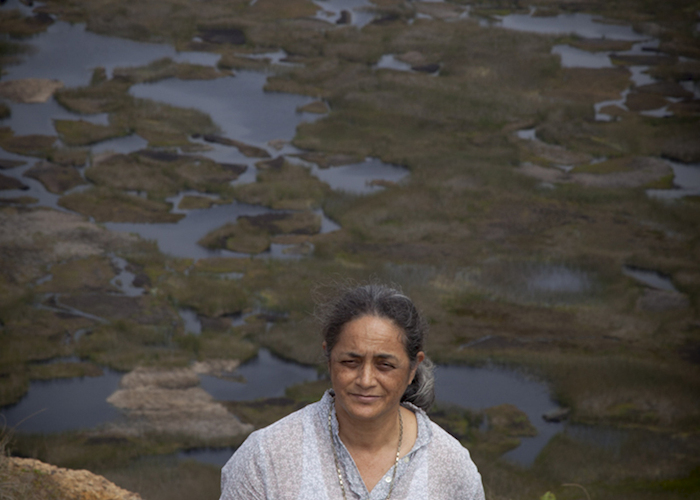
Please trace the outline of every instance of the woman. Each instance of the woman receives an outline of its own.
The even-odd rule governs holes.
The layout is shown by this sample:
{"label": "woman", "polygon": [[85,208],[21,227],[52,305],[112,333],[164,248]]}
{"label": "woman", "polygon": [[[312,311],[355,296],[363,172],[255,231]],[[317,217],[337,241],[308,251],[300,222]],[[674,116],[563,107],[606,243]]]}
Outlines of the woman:
{"label": "woman", "polygon": [[327,360],[332,386],[319,402],[312,404],[249,436],[222,470],[222,500],[274,499],[317,500],[351,499],[482,500],[484,495],[480,476],[466,449],[455,439],[430,420],[425,413],[434,400],[432,365],[422,350],[427,325],[409,298],[394,289],[380,285],[368,285],[349,290],[333,303],[326,314],[323,330],[323,347]]}

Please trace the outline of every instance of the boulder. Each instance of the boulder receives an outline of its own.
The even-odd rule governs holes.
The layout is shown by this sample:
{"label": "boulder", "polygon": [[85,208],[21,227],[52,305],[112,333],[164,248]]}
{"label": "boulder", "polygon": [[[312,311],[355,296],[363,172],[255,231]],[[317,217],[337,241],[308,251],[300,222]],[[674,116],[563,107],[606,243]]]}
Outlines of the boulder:
{"label": "boulder", "polygon": [[71,500],[75,499],[90,500],[141,500],[141,496],[123,489],[103,477],[86,470],[74,470],[53,466],[34,459],[7,457],[0,457],[0,497],[5,498],[23,498],[41,500]]}

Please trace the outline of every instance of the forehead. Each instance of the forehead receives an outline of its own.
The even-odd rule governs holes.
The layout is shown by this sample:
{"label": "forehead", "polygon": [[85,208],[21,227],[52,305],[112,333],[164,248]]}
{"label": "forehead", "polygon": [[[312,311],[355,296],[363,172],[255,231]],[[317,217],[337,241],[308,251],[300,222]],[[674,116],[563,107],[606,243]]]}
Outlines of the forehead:
{"label": "forehead", "polygon": [[403,342],[404,333],[394,322],[388,319],[375,316],[362,316],[344,325],[334,349],[340,352],[351,351],[362,355],[389,354],[399,356],[402,352],[405,356],[405,348]]}

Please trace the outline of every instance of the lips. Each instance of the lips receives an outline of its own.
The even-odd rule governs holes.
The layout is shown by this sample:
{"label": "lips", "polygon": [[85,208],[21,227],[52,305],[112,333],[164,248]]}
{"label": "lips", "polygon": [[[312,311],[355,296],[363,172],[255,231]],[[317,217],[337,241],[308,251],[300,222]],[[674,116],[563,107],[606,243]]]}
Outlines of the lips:
{"label": "lips", "polygon": [[374,395],[352,394],[352,397],[356,399],[358,401],[364,403],[371,403],[376,402],[379,398],[379,396]]}

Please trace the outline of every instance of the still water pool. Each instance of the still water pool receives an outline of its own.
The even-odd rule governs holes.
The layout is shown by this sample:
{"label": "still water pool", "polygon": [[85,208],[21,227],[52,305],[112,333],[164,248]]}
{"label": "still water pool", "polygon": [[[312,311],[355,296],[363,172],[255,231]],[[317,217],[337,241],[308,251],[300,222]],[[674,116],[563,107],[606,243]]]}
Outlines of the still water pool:
{"label": "still water pool", "polygon": [[[531,464],[541,449],[546,445],[550,438],[562,429],[563,425],[544,422],[540,416],[556,406],[550,397],[547,385],[539,381],[533,380],[518,372],[494,367],[477,368],[460,366],[438,366],[436,373],[436,394],[438,403],[449,403],[476,410],[507,403],[515,405],[526,413],[539,432],[537,437],[523,438],[521,446],[506,454],[506,458],[525,465]],[[10,427],[17,426],[18,431],[30,433],[50,433],[89,428],[114,421],[120,417],[120,412],[105,401],[118,387],[122,374],[106,368],[103,376],[32,382],[28,394],[17,404],[0,410],[0,414]],[[235,374],[237,378],[220,378],[200,374],[201,386],[218,401],[243,401],[284,396],[286,387],[319,379],[317,369],[280,359],[265,349],[261,349],[256,357],[239,367]],[[198,459],[206,462],[223,464],[230,454],[231,450],[198,450],[185,453],[183,457]]]}

